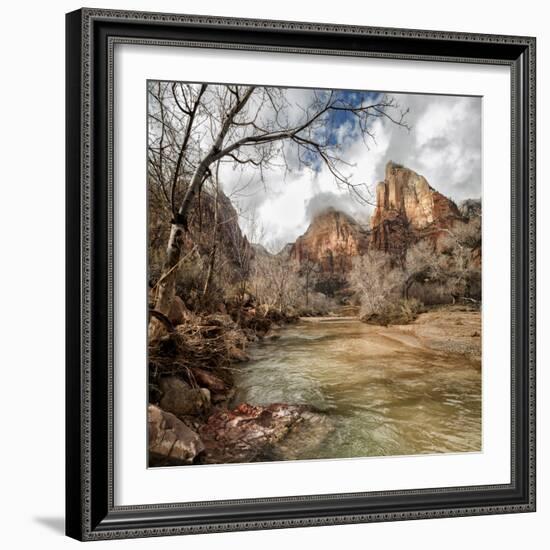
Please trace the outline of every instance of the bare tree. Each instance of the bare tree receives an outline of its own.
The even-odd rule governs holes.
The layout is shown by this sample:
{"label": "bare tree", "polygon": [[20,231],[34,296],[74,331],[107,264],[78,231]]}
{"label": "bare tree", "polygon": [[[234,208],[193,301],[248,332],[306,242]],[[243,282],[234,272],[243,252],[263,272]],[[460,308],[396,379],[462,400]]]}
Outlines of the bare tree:
{"label": "bare tree", "polygon": [[467,223],[457,222],[450,228],[442,229],[443,234],[436,243],[428,239],[420,241],[408,249],[404,269],[406,276],[403,283],[402,294],[404,299],[408,299],[413,285],[429,288],[441,297],[450,297],[453,303],[458,299],[465,299],[478,302],[472,295],[479,295],[474,290],[474,286],[479,285],[481,276],[480,267],[481,241],[481,228],[479,219],[474,219]]}
{"label": "bare tree", "polygon": [[288,307],[297,307],[302,286],[298,273],[299,267],[296,262],[289,262],[287,258],[282,255],[272,255],[267,252],[261,255],[257,255],[253,262],[250,279],[250,283],[256,294],[257,303],[265,308],[266,312],[274,308],[280,313],[287,313]]}
{"label": "bare tree", "polygon": [[318,264],[309,259],[309,252],[306,258],[301,264],[300,269],[300,274],[304,277],[305,283],[305,304],[306,310],[309,306],[309,299],[311,284],[311,280],[314,274],[318,272],[319,268]]}
{"label": "bare tree", "polygon": [[370,249],[364,255],[354,258],[352,270],[350,274],[350,283],[359,296],[361,305],[360,317],[364,317],[379,312],[390,303],[395,301],[398,297],[400,288],[403,283],[404,273],[399,267],[393,267],[390,255],[375,249]]}
{"label": "bare tree", "polygon": [[481,296],[481,246],[482,242],[481,225],[481,217],[476,217],[466,223],[458,222],[450,229],[448,229],[440,245],[444,256],[448,257],[449,267],[447,274],[447,289],[452,298],[454,304],[458,298],[477,303]]}
{"label": "bare tree", "polygon": [[236,166],[252,166],[257,168],[259,177],[263,177],[263,171],[272,167],[277,158],[286,159],[290,146],[298,163],[313,167],[325,166],[338,185],[343,185],[362,200],[368,200],[362,192],[364,184],[355,184],[346,169],[350,166],[341,159],[341,145],[325,130],[330,119],[342,111],[350,115],[365,142],[374,138],[372,123],[374,119],[383,118],[406,128],[405,114],[391,97],[379,96],[373,101],[371,94],[357,92],[352,97],[344,92],[314,90],[307,105],[292,103],[289,98],[291,91],[277,88],[228,85],[198,85],[161,82],[151,82],[149,86],[149,165],[160,195],[165,198],[170,214],[170,229],[161,276],[156,284],[158,289],[155,309],[162,313],[168,312],[175,293],[175,282],[193,201],[207,180],[212,177],[211,167],[220,162],[230,162]]}
{"label": "bare tree", "polygon": [[207,296],[212,282],[215,267],[218,243],[219,221],[219,196],[220,192],[219,187],[219,164],[218,162],[215,173],[215,180],[214,211],[210,243],[210,248],[207,272],[202,295],[204,300]]}
{"label": "bare tree", "polygon": [[410,247],[407,251],[404,266],[404,277],[402,289],[402,295],[405,300],[409,299],[409,294],[412,288],[415,283],[423,285],[429,282],[433,283],[442,282],[445,276],[447,270],[443,262],[444,258],[435,252],[435,244],[430,239],[422,240]]}

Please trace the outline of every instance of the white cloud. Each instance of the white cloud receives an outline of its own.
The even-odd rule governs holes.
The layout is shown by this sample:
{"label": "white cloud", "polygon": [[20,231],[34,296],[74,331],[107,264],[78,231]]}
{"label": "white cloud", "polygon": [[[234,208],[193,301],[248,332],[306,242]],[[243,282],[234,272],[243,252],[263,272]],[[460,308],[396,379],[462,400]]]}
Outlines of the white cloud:
{"label": "white cloud", "polygon": [[[341,147],[341,157],[352,165],[342,170],[350,175],[353,183],[366,183],[372,192],[376,183],[384,178],[384,165],[390,160],[400,163],[424,175],[433,187],[458,202],[466,198],[481,196],[481,98],[406,94],[392,94],[403,108],[409,108],[408,122],[412,128],[410,132],[393,124],[388,119],[377,119],[372,126],[376,141],[368,140],[368,149],[355,126],[348,122],[337,128],[336,137]],[[310,220],[321,204],[331,205],[350,213],[364,224],[373,208],[357,202],[346,189],[339,188],[325,165],[317,172],[298,164],[293,148],[285,146],[280,152],[274,169],[264,173],[261,180],[255,168],[246,166],[243,170],[234,170],[227,164],[221,169],[221,180],[226,191],[242,212],[255,210],[264,229],[264,244],[291,242],[307,229]],[[299,119],[301,112],[300,105],[306,105],[312,98],[312,90],[292,90],[288,95],[291,106],[288,117]],[[245,189],[241,189],[246,182],[250,183]],[[284,151],[287,169],[283,157]]]}

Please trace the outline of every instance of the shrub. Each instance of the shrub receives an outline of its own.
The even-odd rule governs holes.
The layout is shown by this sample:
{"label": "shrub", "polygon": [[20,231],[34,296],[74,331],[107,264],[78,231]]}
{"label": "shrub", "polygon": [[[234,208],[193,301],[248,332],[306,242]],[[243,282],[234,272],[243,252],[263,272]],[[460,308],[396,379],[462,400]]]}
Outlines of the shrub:
{"label": "shrub", "polygon": [[387,302],[380,307],[377,311],[371,312],[361,316],[361,320],[366,323],[371,324],[385,326],[391,325],[408,324],[412,323],[417,318],[419,314],[425,311],[423,304],[419,301],[415,299],[407,300],[401,299],[396,302]]}

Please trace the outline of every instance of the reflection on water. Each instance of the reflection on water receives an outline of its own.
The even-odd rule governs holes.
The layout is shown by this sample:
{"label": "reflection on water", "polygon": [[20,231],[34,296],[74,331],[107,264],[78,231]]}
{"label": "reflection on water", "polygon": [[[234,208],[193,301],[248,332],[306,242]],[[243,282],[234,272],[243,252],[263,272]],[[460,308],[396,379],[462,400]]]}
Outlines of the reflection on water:
{"label": "reflection on water", "polygon": [[310,405],[328,415],[335,429],[319,446],[303,445],[303,451],[295,448],[293,458],[330,458],[472,451],[481,451],[481,376],[479,365],[465,357],[427,350],[414,341],[381,335],[377,328],[349,319],[333,319],[302,322],[282,330],[280,339],[259,343],[252,352],[252,359],[236,377],[237,394],[234,403],[268,404],[275,402]]}

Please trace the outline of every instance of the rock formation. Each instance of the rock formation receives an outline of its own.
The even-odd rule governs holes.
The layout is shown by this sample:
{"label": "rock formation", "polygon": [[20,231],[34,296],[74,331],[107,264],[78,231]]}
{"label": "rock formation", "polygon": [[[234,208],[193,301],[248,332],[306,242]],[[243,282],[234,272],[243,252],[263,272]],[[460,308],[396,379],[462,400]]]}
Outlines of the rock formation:
{"label": "rock formation", "polygon": [[162,466],[191,464],[196,456],[204,450],[204,446],[198,435],[173,414],[162,410],[154,405],[148,404],[148,437],[149,459],[150,466]]}
{"label": "rock formation", "polygon": [[410,245],[424,238],[432,238],[436,244],[441,235],[458,220],[465,221],[474,215],[479,215],[481,207],[480,201],[470,200],[463,202],[460,210],[455,203],[433,188],[424,177],[409,169],[390,161],[386,166],[384,180],[376,186],[376,207],[371,219],[370,231],[359,224],[350,216],[331,207],[314,218],[307,231],[288,247],[288,253],[291,259],[302,263],[308,260],[319,265],[322,274],[345,276],[351,268],[353,257],[363,255],[370,246],[401,258]]}
{"label": "rock formation", "polygon": [[[201,464],[220,464],[246,462],[270,459],[289,459],[296,458],[291,454],[304,440],[304,432],[308,434],[311,442],[317,445],[325,438],[330,431],[331,427],[327,417],[308,410],[308,406],[276,403],[265,406],[256,406],[243,403],[233,410],[220,410],[211,416],[199,431],[204,447],[204,451],[199,458]],[[297,439],[286,442],[289,436],[293,436]]]}
{"label": "rock formation", "polygon": [[333,208],[329,208],[314,218],[304,235],[300,236],[290,248],[289,254],[290,258],[301,263],[309,260],[319,265],[324,274],[345,274],[352,268],[352,257],[364,254],[368,246],[368,232],[363,228],[350,216]]}
{"label": "rock formation", "polygon": [[455,203],[431,187],[424,177],[409,169],[390,161],[386,166],[385,173],[385,179],[376,186],[376,208],[371,220],[371,235],[370,242],[375,248],[402,257],[409,245],[421,238],[430,237],[437,241],[443,230],[449,228],[457,220],[464,219]]}

